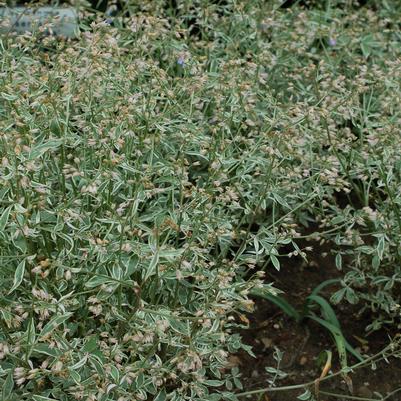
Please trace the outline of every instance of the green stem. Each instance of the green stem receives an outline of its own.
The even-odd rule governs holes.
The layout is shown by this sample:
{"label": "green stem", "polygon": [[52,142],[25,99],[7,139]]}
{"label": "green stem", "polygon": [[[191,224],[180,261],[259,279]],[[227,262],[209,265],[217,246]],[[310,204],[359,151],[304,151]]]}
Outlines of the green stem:
{"label": "green stem", "polygon": [[384,399],[380,398],[370,398],[354,396],[344,394],[327,392],[325,391],[319,391],[320,394],[336,397],[340,398],[344,400],[346,399],[349,400],[368,401],[381,401]]}
{"label": "green stem", "polygon": [[[302,389],[306,387],[312,386],[315,384],[315,380],[304,383],[295,385],[276,387],[268,387],[256,390],[248,391],[236,394],[237,397],[242,397],[250,395],[263,393],[268,392],[275,392]],[[348,372],[366,365],[371,362],[377,362],[390,356],[395,354],[398,351],[394,350],[388,355],[384,356],[385,352],[394,347],[394,344],[390,344],[381,351],[368,358],[361,362],[359,362],[347,368],[347,372]],[[320,378],[320,382],[326,381],[331,379],[344,373],[344,368],[338,371],[321,379]],[[398,348],[399,346],[398,342],[397,344]]]}

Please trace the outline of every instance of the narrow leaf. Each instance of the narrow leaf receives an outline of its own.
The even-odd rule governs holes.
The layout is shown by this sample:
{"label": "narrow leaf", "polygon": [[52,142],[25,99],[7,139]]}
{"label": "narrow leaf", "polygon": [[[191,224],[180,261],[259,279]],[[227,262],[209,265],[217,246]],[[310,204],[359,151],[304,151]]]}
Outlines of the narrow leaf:
{"label": "narrow leaf", "polygon": [[100,276],[95,276],[90,279],[85,283],[85,287],[92,288],[94,288],[102,285],[107,283],[111,283],[112,281],[111,277],[103,276],[98,275]]}
{"label": "narrow leaf", "polygon": [[383,258],[385,246],[385,243],[384,236],[381,236],[378,243],[377,249],[377,253],[380,260],[384,259]]}
{"label": "narrow leaf", "polygon": [[88,359],[88,355],[85,355],[82,359],[70,367],[70,369],[75,370],[79,369],[80,368],[85,365]]}
{"label": "narrow leaf", "polygon": [[312,398],[312,394],[311,394],[310,390],[306,389],[303,394],[302,394],[298,396],[297,397],[298,400],[305,401],[310,400]]}
{"label": "narrow leaf", "polygon": [[8,222],[9,217],[12,207],[13,206],[10,206],[4,210],[0,218],[0,232],[2,232],[5,228]]}
{"label": "narrow leaf", "polygon": [[51,319],[45,326],[40,333],[39,337],[42,337],[48,334],[52,331],[59,325],[61,324],[69,318],[72,314],[73,313],[69,312],[63,315],[57,316]]}
{"label": "narrow leaf", "polygon": [[22,282],[25,271],[25,267],[26,261],[24,258],[24,260],[20,262],[15,271],[14,278],[13,286],[12,287],[8,293],[9,294],[10,294],[17,288],[18,288],[21,283]]}
{"label": "narrow leaf", "polygon": [[344,369],[348,367],[347,358],[345,339],[340,329],[334,325],[325,320],[320,318],[313,314],[307,316],[318,323],[324,327],[329,330],[333,337],[336,344],[337,349],[339,356],[341,367]]}
{"label": "narrow leaf", "polygon": [[12,393],[14,387],[13,370],[10,370],[4,383],[2,391],[2,401],[6,401],[9,400]]}
{"label": "narrow leaf", "polygon": [[289,316],[297,321],[301,321],[301,314],[290,304],[284,298],[277,295],[274,295],[268,294],[264,292],[259,292],[253,291],[252,294],[258,296],[259,296],[273,303],[281,309]]}
{"label": "narrow leaf", "polygon": [[38,395],[33,395],[32,398],[34,401],[58,401],[52,398],[47,397]]}
{"label": "narrow leaf", "polygon": [[335,264],[337,268],[337,269],[341,271],[342,269],[342,255],[339,253],[338,253],[335,258]]}
{"label": "narrow leaf", "polygon": [[271,254],[270,253],[270,258],[273,264],[277,271],[278,270],[279,272],[280,268],[280,263],[278,259],[275,255]]}
{"label": "narrow leaf", "polygon": [[36,146],[33,148],[29,156],[29,160],[31,160],[36,159],[40,157],[45,153],[50,150],[54,150],[58,148],[62,143],[62,140],[58,139],[50,139],[50,140],[46,142]]}
{"label": "narrow leaf", "polygon": [[35,343],[36,336],[35,323],[33,318],[32,317],[28,323],[28,326],[26,332],[26,341],[29,349],[28,354],[30,356],[33,347]]}
{"label": "narrow leaf", "polygon": [[163,389],[162,389],[155,398],[154,401],[165,401],[166,399],[166,391]]}
{"label": "narrow leaf", "polygon": [[308,297],[307,296],[307,300],[316,302],[321,308],[323,317],[329,322],[340,329],[340,324],[334,311],[330,304],[322,297],[317,295],[312,295]]}
{"label": "narrow leaf", "polygon": [[324,288],[329,285],[340,283],[341,279],[337,278],[334,279],[329,279],[324,281],[314,288],[311,295],[316,295]]}

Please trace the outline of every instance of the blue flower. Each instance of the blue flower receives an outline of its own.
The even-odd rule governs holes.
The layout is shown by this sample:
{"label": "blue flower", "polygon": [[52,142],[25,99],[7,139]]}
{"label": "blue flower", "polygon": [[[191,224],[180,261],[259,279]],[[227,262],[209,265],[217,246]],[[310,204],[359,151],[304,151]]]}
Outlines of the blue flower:
{"label": "blue flower", "polygon": [[329,46],[336,46],[337,42],[335,38],[329,38],[328,42]]}
{"label": "blue flower", "polygon": [[181,56],[180,56],[177,61],[177,64],[181,66],[184,66],[185,65],[185,61],[183,57]]}

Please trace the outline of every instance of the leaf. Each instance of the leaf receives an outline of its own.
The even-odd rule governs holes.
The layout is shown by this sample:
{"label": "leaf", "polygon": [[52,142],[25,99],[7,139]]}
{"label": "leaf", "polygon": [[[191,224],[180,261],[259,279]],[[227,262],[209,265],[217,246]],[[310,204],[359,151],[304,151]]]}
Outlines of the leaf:
{"label": "leaf", "polygon": [[341,280],[340,278],[336,278],[334,279],[329,279],[324,281],[314,288],[314,289],[311,294],[312,295],[316,295],[324,288],[329,285],[336,284],[342,281]]}
{"label": "leaf", "polygon": [[2,391],[2,401],[4,401],[9,400],[12,393],[14,387],[13,370],[10,370],[4,383]]}
{"label": "leaf", "polygon": [[290,207],[286,201],[279,195],[277,193],[273,193],[273,198],[282,206],[283,206],[287,208],[291,208]]}
{"label": "leaf", "polygon": [[[314,314],[310,314],[312,315],[308,315],[308,317],[317,322],[330,331],[334,338],[336,339],[336,336],[341,336],[346,350],[347,351],[360,361],[363,363],[364,359],[360,353],[354,348],[353,348],[345,338],[341,331],[340,327],[337,327],[332,324],[331,323],[316,317]],[[315,319],[319,319],[319,321],[317,320]],[[337,343],[337,339],[336,341],[336,345]]]}
{"label": "leaf", "polygon": [[349,344],[347,340],[344,337],[345,342],[346,350],[351,354],[357,359],[361,362],[364,362],[365,360],[361,354],[353,347]]}
{"label": "leaf", "polygon": [[[339,329],[341,336],[343,336],[339,322],[334,311],[328,302],[323,298],[319,296],[314,296],[312,299],[319,304],[322,308],[323,315],[328,322]],[[364,358],[350,345],[344,337],[345,348],[358,359],[363,362]],[[326,328],[331,329],[329,327],[325,326]],[[311,298],[311,296],[307,298]]]}
{"label": "leaf", "polygon": [[4,210],[0,218],[0,232],[2,232],[5,228],[8,222],[9,217],[12,207],[13,206],[10,206]]}
{"label": "leaf", "polygon": [[275,255],[271,254],[270,253],[270,258],[273,264],[277,271],[278,270],[279,272],[280,268],[280,263],[278,259]]}
{"label": "leaf", "polygon": [[287,302],[284,298],[277,295],[273,295],[260,292],[253,291],[252,294],[253,295],[259,296],[273,303],[279,307],[281,309],[289,316],[293,318],[297,321],[299,322],[301,319],[301,315],[292,305]]}
{"label": "leaf", "polygon": [[98,337],[96,336],[91,336],[89,340],[88,339],[80,351],[85,352],[92,353],[94,350],[98,348],[97,341],[98,343]]}
{"label": "leaf", "polygon": [[33,318],[33,316],[29,321],[28,326],[26,330],[26,337],[28,346],[30,347],[34,344],[35,344],[36,335],[35,326],[35,322]]}
{"label": "leaf", "polygon": [[345,339],[340,329],[331,323],[318,317],[314,314],[310,314],[308,317],[321,325],[330,331],[335,341],[337,349],[339,356],[341,367],[344,369],[348,367],[347,358],[346,348],[345,343]]}
{"label": "leaf", "polygon": [[68,313],[58,316],[53,317],[45,326],[42,330],[39,335],[39,337],[42,337],[48,334],[52,331],[59,325],[63,323],[65,321],[73,314],[72,312],[68,312]]}
{"label": "leaf", "polygon": [[10,294],[17,288],[18,288],[21,283],[22,282],[25,271],[26,259],[24,259],[24,260],[20,262],[15,271],[14,278],[13,286],[12,287],[8,293],[9,294]]}
{"label": "leaf", "polygon": [[18,96],[13,95],[3,92],[1,93],[1,97],[9,101],[14,101],[18,99]]}
{"label": "leaf", "polygon": [[34,401],[58,401],[52,398],[47,397],[38,395],[33,395],[32,398]]}
{"label": "leaf", "polygon": [[57,119],[53,119],[50,123],[49,127],[51,132],[56,135],[59,136],[61,134],[61,130],[60,125]]}
{"label": "leaf", "polygon": [[12,241],[13,243],[16,248],[20,250],[23,254],[27,253],[28,249],[27,243],[26,243],[25,239],[21,236],[20,236],[13,240]]}
{"label": "leaf", "polygon": [[362,52],[365,58],[369,57],[372,52],[380,46],[373,35],[372,34],[368,34],[361,39],[360,45]]}
{"label": "leaf", "polygon": [[243,386],[240,380],[234,377],[233,379],[234,383],[234,384],[238,389],[242,390],[243,388]]}
{"label": "leaf", "polygon": [[33,348],[33,352],[35,352],[46,355],[51,356],[56,358],[60,356],[62,353],[62,351],[55,348],[50,348],[48,345],[41,343],[40,344],[36,344]]}
{"label": "leaf", "polygon": [[343,299],[346,292],[346,288],[342,288],[336,292],[332,295],[330,299],[333,304],[338,304]]}
{"label": "leaf", "polygon": [[157,249],[156,251],[153,255],[152,259],[147,269],[143,270],[145,271],[144,279],[142,280],[146,281],[149,277],[153,275],[159,262],[159,253]]}
{"label": "leaf", "polygon": [[188,301],[188,297],[189,291],[187,288],[183,287],[179,287],[177,294],[177,296],[179,300],[181,305],[186,305]]}
{"label": "leaf", "polygon": [[71,239],[71,236],[66,234],[62,232],[57,232],[57,236],[63,239],[70,245],[70,249],[67,250],[70,252],[72,251],[74,247],[74,242],[72,237]]}
{"label": "leaf", "polygon": [[356,304],[358,301],[358,297],[353,289],[348,287],[346,290],[345,297],[348,303],[349,302],[351,304]]}
{"label": "leaf", "polygon": [[94,288],[102,285],[108,283],[113,283],[113,281],[110,277],[104,276],[102,276],[98,275],[100,276],[95,276],[90,279],[85,283],[85,287],[92,288]]}
{"label": "leaf", "polygon": [[62,145],[63,141],[59,139],[50,139],[50,140],[46,142],[36,146],[32,149],[29,156],[29,160],[32,160],[36,159],[40,157],[48,151],[51,150],[55,150]]}
{"label": "leaf", "polygon": [[88,355],[85,355],[83,358],[76,363],[70,367],[70,369],[75,370],[80,368],[85,365],[88,359]]}
{"label": "leaf", "polygon": [[103,361],[98,357],[92,354],[89,356],[89,360],[91,364],[95,369],[100,376],[104,375],[105,373],[103,367]]}
{"label": "leaf", "polygon": [[330,305],[323,297],[316,295],[312,295],[308,297],[307,296],[307,301],[313,301],[317,303],[321,308],[323,317],[332,324],[337,327],[340,328],[340,324],[335,313],[333,309]]}
{"label": "leaf", "polygon": [[221,399],[226,400],[235,401],[239,401],[239,398],[234,394],[236,393],[230,392],[221,392]]}
{"label": "leaf", "polygon": [[380,260],[383,260],[384,251],[385,247],[385,241],[384,236],[381,236],[378,243],[377,250],[377,254]]}
{"label": "leaf", "polygon": [[185,336],[189,336],[190,334],[190,330],[187,324],[177,320],[172,319],[170,320],[169,321],[170,327],[176,332]]}
{"label": "leaf", "polygon": [[2,311],[0,308],[0,313],[5,323],[10,327],[12,324],[13,317],[10,312],[7,311],[3,309]]}
{"label": "leaf", "polygon": [[341,271],[342,269],[342,255],[338,253],[335,258],[335,264],[337,268],[337,269]]}
{"label": "leaf", "polygon": [[[254,238],[254,246],[256,255],[260,254],[259,253],[259,243],[258,238],[256,235]],[[263,253],[263,249],[262,252],[260,253]]]}
{"label": "leaf", "polygon": [[73,379],[76,384],[80,385],[81,383],[81,377],[79,373],[71,368],[69,368],[70,377]]}
{"label": "leaf", "polygon": [[312,397],[312,392],[311,394],[310,390],[306,389],[303,394],[302,394],[298,396],[297,397],[298,400],[305,401],[310,400]]}
{"label": "leaf", "polygon": [[205,384],[207,386],[215,387],[219,387],[223,385],[224,383],[224,381],[216,380],[206,380],[202,383]]}
{"label": "leaf", "polygon": [[337,215],[339,216],[334,217],[331,222],[332,225],[336,225],[342,223],[344,220],[344,216],[341,215]]}
{"label": "leaf", "polygon": [[120,376],[119,371],[116,367],[112,365],[110,369],[110,373],[113,379],[116,384],[119,384]]}
{"label": "leaf", "polygon": [[380,266],[380,259],[378,255],[376,254],[375,254],[372,259],[372,266],[374,270],[378,270],[378,269]]}
{"label": "leaf", "polygon": [[273,285],[264,283],[259,285],[257,286],[259,287],[251,289],[251,294],[254,295],[263,297],[265,295],[270,295],[275,296],[279,293],[282,293],[282,291],[272,287],[272,286]]}

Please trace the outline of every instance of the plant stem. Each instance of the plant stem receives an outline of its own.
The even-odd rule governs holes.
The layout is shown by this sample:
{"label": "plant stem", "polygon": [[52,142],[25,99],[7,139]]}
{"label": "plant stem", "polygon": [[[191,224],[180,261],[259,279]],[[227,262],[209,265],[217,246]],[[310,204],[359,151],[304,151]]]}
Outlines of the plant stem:
{"label": "plant stem", "polygon": [[328,392],[324,391],[320,391],[320,393],[326,395],[336,397],[341,397],[341,399],[364,401],[381,401],[384,399],[380,398],[370,398],[354,396],[344,394]]}
{"label": "plant stem", "polygon": [[[273,392],[293,390],[301,389],[307,387],[311,386],[315,384],[315,380],[301,384],[278,387],[269,387],[256,390],[253,390],[236,394],[237,397],[241,397],[266,392]],[[391,348],[394,344],[390,344],[381,351],[366,359],[362,362],[358,362],[347,369],[347,371],[351,371],[360,367],[365,366],[370,362],[377,362],[385,358],[384,356],[385,352]],[[344,368],[338,371],[319,380],[322,382],[333,378],[344,373]],[[392,355],[397,351],[393,350],[391,354],[386,356],[387,357]],[[397,346],[399,345],[397,342]]]}

